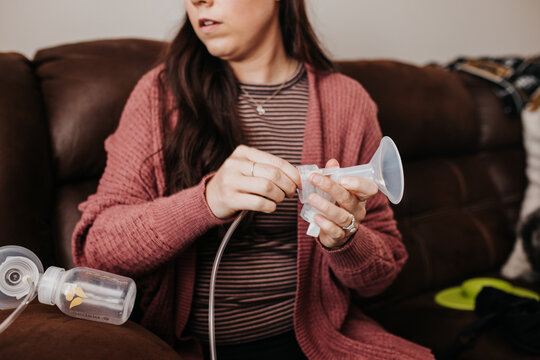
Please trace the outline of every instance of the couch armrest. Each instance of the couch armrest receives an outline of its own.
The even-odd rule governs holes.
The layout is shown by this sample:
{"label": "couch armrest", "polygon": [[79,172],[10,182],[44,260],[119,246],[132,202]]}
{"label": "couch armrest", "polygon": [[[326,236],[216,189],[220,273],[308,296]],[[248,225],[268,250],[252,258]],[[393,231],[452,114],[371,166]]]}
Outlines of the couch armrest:
{"label": "couch armrest", "polygon": [[[158,359],[162,360],[173,359],[179,360],[180,356],[171,347],[158,337],[141,326],[131,321],[119,326],[72,318],[63,314],[54,306],[32,303],[8,329],[0,335],[0,359],[75,359],[79,360],[112,359]],[[12,310],[0,311],[0,321],[4,320]]]}

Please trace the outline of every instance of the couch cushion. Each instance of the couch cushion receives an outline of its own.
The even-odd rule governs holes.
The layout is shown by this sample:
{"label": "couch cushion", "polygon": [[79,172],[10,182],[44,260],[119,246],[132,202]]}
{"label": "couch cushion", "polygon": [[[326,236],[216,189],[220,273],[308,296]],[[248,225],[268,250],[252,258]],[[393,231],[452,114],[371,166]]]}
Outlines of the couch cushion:
{"label": "couch cushion", "polygon": [[480,129],[475,119],[475,104],[468,91],[456,74],[437,67],[420,67],[396,61],[386,60],[374,61],[373,60],[338,62],[338,68],[346,74],[358,80],[367,90],[377,104],[379,111],[379,119],[383,133],[394,139],[404,159],[423,158],[444,155],[462,154],[476,150]]}
{"label": "couch cushion", "polygon": [[[498,189],[488,168],[489,163],[481,155],[466,155],[468,156],[410,161],[404,165],[406,188],[403,202],[394,208],[398,225],[409,253],[409,259],[394,285],[383,297],[390,298],[394,296],[405,297],[438,287],[446,286],[477,274],[498,269],[511,249],[513,238],[512,228],[505,215],[504,206]],[[520,153],[514,153],[514,161],[520,162]],[[506,156],[506,151],[499,155]]]}
{"label": "couch cushion", "polygon": [[[54,306],[32,303],[20,316],[0,337],[0,359],[7,359],[29,360],[38,359],[75,359],[79,360],[118,359],[142,359],[177,360],[181,357],[168,345],[152,333],[140,326],[130,321],[120,326],[72,318],[62,313]],[[10,311],[0,311],[0,322],[9,315]]]}
{"label": "couch cushion", "polygon": [[107,136],[115,130],[126,100],[136,83],[142,75],[153,67],[164,45],[160,42],[147,40],[124,39],[96,41],[64,45],[40,50],[36,54],[34,61],[35,71],[40,83],[51,134],[57,181],[61,182],[100,177],[105,165],[105,154],[103,142]]}
{"label": "couch cushion", "polygon": [[97,178],[85,181],[75,181],[63,184],[57,188],[56,194],[55,221],[54,219],[55,231],[55,236],[57,240],[56,246],[57,248],[56,255],[57,262],[66,268],[70,268],[74,266],[71,250],[71,239],[75,225],[80,219],[81,215],[78,209],[78,205],[87,199],[90,195],[95,193],[97,188],[98,182]]}

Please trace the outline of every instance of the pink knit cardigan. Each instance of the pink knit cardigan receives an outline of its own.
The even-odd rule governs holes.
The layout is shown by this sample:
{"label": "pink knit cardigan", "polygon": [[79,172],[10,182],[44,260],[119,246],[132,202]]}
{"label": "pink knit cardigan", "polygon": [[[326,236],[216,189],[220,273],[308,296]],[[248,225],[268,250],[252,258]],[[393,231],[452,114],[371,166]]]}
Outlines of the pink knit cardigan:
{"label": "pink knit cardigan", "polygon": [[[178,116],[164,125],[161,108],[172,104],[172,95],[168,95],[167,105],[160,102],[157,81],[161,67],[157,67],[145,75],[138,83],[129,98],[116,131],[106,140],[107,164],[96,193],[79,206],[83,216],[75,228],[72,240],[73,256],[76,265],[96,268],[132,277],[137,281],[139,322],[173,344],[184,359],[202,359],[202,353],[197,340],[183,335],[191,307],[195,277],[195,242],[204,241],[210,229],[231,222],[215,218],[205,200],[205,185],[211,174],[204,177],[198,185],[166,197],[165,166],[161,150],[164,133],[172,129]],[[351,303],[351,293],[366,297],[377,295],[389,286],[403,266],[407,256],[386,198],[380,194],[368,201],[368,212],[358,231],[346,245],[338,250],[328,251],[313,238],[305,235],[308,224],[298,217],[298,274],[294,316],[295,335],[303,351],[309,359],[433,359],[429,350],[388,333]],[[338,159],[342,167],[367,163],[381,140],[381,133],[376,116],[377,107],[359,83],[341,74],[318,75],[308,65],[309,101],[302,154],[302,164],[316,164],[321,168],[330,157]]]}

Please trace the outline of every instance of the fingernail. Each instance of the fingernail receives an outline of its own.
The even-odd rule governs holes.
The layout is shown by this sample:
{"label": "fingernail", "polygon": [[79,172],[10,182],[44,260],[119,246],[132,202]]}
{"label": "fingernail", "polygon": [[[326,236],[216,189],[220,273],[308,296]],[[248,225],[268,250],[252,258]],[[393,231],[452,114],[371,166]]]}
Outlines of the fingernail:
{"label": "fingernail", "polygon": [[349,178],[341,178],[339,182],[341,185],[345,185],[346,186],[351,185],[351,182]]}
{"label": "fingernail", "polygon": [[311,178],[313,183],[314,183],[318,185],[320,185],[322,182],[323,181],[322,176],[321,176],[317,174],[313,174]]}
{"label": "fingernail", "polygon": [[321,202],[318,196],[316,195],[314,195],[309,198],[309,202],[314,205],[319,205]]}

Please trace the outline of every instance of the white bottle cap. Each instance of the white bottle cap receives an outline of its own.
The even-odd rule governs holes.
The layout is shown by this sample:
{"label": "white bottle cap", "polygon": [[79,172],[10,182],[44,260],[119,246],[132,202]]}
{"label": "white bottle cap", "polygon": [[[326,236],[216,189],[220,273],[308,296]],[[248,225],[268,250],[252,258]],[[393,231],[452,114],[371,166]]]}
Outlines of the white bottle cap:
{"label": "white bottle cap", "polygon": [[53,299],[56,286],[61,279],[62,275],[65,271],[64,269],[59,267],[51,266],[45,272],[40,279],[38,287],[38,298],[39,302],[44,304],[51,305],[55,304],[54,299]]}
{"label": "white bottle cap", "polygon": [[0,247],[0,310],[17,308],[23,298],[27,295],[31,288],[29,282],[24,280],[31,280],[36,287],[40,276],[43,272],[43,267],[38,257],[31,251],[20,246],[12,245]]}
{"label": "white bottle cap", "polygon": [[0,292],[7,296],[16,298],[18,300],[27,295],[29,291],[29,286],[27,282],[22,281],[25,276],[32,280],[35,284],[39,278],[39,270],[35,263],[29,258],[22,256],[8,256],[0,266],[0,286]]}

